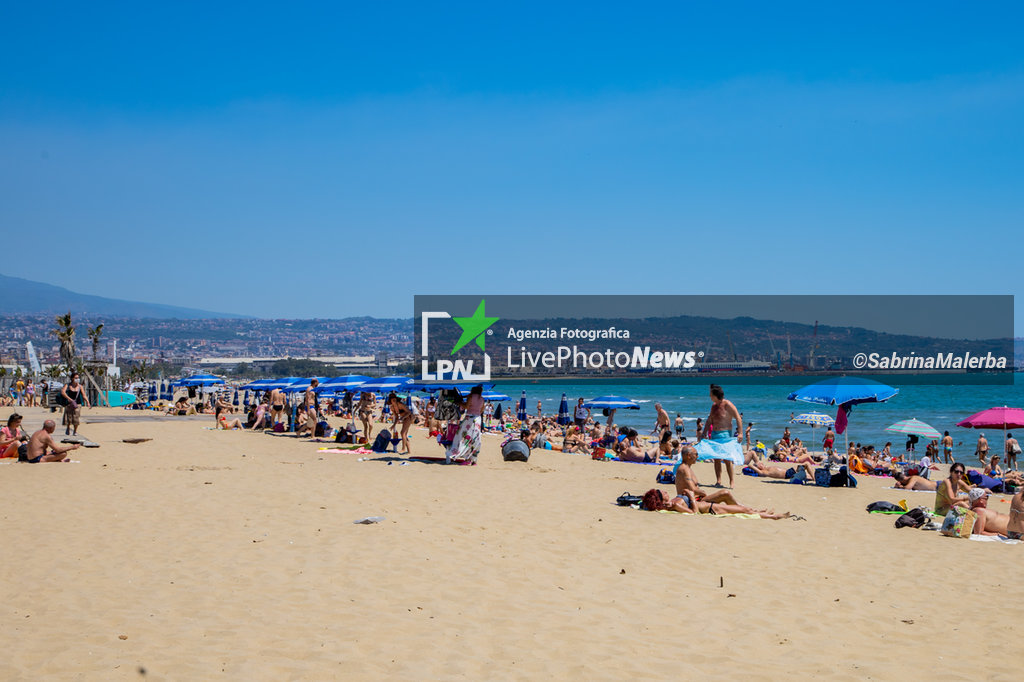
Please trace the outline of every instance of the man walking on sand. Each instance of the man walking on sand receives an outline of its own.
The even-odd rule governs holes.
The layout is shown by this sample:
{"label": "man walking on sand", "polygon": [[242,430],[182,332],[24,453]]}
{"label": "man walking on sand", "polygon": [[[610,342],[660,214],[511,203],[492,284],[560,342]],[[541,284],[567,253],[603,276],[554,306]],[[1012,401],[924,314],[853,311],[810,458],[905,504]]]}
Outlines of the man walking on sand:
{"label": "man walking on sand", "polygon": [[1014,438],[1012,433],[1008,433],[1006,437],[1005,452],[1007,468],[1015,471],[1017,468],[1017,457],[1021,452],[1021,448],[1017,440]]}
{"label": "man walking on sand", "polygon": [[663,433],[670,430],[670,420],[669,416],[660,403],[656,403],[655,408],[657,416],[656,426],[656,430],[659,439],[662,437]]}
{"label": "man walking on sand", "polygon": [[[698,433],[697,453],[699,461],[713,460],[716,477],[716,485],[721,486],[721,463],[725,462],[731,488],[734,484],[734,465],[744,466],[744,455],[742,446],[743,428],[742,417],[733,403],[724,398],[724,390],[718,384],[710,384],[709,395],[713,403],[702,433]],[[733,429],[734,419],[737,426]]]}
{"label": "man walking on sand", "polygon": [[980,433],[977,443],[976,455],[981,463],[981,466],[984,467],[988,460],[988,451],[989,447],[987,439],[985,437],[984,433]]}

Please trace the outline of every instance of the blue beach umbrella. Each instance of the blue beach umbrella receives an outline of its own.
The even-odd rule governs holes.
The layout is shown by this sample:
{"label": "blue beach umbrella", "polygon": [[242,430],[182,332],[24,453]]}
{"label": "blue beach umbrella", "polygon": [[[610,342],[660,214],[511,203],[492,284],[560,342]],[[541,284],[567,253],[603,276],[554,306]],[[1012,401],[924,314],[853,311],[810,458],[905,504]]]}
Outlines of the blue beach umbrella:
{"label": "blue beach umbrella", "polygon": [[848,416],[854,405],[869,403],[885,402],[899,393],[899,389],[866,378],[841,376],[830,378],[802,388],[790,394],[787,399],[824,405],[838,405],[836,420],[836,432],[844,434],[847,450],[849,442],[848,434],[846,429]]}
{"label": "blue beach umbrella", "polygon": [[277,379],[264,379],[260,380],[254,381],[243,386],[242,388],[247,390],[262,391],[270,390],[269,386],[277,382]]}
{"label": "blue beach umbrella", "polygon": [[830,427],[835,424],[835,419],[828,415],[817,412],[799,414],[789,421],[792,423],[812,426],[812,428],[821,426]]}
{"label": "blue beach umbrella", "polygon": [[296,393],[305,392],[310,386],[314,378],[319,382],[322,382],[328,380],[326,378],[316,377],[311,377],[309,378],[301,379],[286,386],[281,389],[286,393]]}
{"label": "blue beach umbrella", "polygon": [[630,399],[613,395],[606,395],[584,402],[584,407],[592,409],[640,409],[639,405]]}
{"label": "blue beach umbrella", "polygon": [[266,383],[263,383],[259,390],[268,391],[278,389],[283,390],[294,383],[304,380],[300,377],[285,377],[280,379],[266,380]]}
{"label": "blue beach umbrella", "polygon": [[249,392],[248,390],[244,390],[243,406],[247,408],[250,406],[250,399]]}
{"label": "blue beach umbrella", "polygon": [[518,408],[517,417],[520,422],[525,422],[527,419],[526,396],[525,390],[523,390],[521,397],[519,401]]}
{"label": "blue beach umbrella", "polygon": [[387,392],[402,389],[413,383],[412,378],[401,376],[390,376],[377,379],[372,379],[359,386],[360,392]]}
{"label": "blue beach umbrella", "polygon": [[484,391],[482,395],[483,399],[493,402],[498,402],[511,400],[509,396],[504,394],[493,391]]}
{"label": "blue beach umbrella", "polygon": [[233,400],[232,402],[234,406],[239,406],[240,401],[239,400],[239,394],[237,389],[234,390]]}
{"label": "blue beach umbrella", "polygon": [[201,387],[224,384],[225,382],[222,378],[209,374],[196,374],[181,379],[175,384],[182,387]]}
{"label": "blue beach umbrella", "polygon": [[370,377],[361,375],[347,375],[328,379],[320,383],[316,392],[343,392],[356,389],[372,379]]}
{"label": "blue beach umbrella", "polygon": [[571,423],[572,421],[569,415],[568,403],[566,394],[562,393],[561,399],[558,411],[557,420],[556,420],[559,425],[565,426]]}
{"label": "blue beach umbrella", "polygon": [[156,382],[150,382],[149,387],[148,394],[150,402],[156,402],[158,398],[157,386]]}

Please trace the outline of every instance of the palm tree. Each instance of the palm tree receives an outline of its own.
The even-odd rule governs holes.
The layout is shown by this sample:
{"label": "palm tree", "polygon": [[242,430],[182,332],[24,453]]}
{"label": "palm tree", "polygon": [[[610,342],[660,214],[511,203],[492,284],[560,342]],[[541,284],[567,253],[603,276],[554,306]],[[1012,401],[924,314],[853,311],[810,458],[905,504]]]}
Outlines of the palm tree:
{"label": "palm tree", "polygon": [[71,313],[69,312],[64,315],[57,315],[56,318],[57,327],[50,332],[53,336],[57,337],[60,343],[60,350],[59,352],[62,362],[70,368],[74,363],[76,351],[74,341],[76,330],[72,323]]}
{"label": "palm tree", "polygon": [[102,336],[104,324],[102,322],[96,326],[91,328],[87,328],[87,335],[92,340],[93,361],[97,359],[100,337]]}

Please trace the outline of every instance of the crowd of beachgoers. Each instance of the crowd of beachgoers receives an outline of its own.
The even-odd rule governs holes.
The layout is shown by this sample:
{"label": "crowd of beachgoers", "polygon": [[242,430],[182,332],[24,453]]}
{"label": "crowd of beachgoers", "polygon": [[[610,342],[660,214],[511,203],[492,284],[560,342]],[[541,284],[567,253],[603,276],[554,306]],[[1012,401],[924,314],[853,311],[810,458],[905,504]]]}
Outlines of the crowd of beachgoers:
{"label": "crowd of beachgoers", "polygon": [[[156,408],[170,416],[211,415],[216,429],[264,431],[332,442],[338,446],[382,452],[389,448],[398,454],[411,455],[410,431],[415,426],[443,446],[446,463],[476,464],[483,434],[502,435],[502,451],[512,442],[527,452],[538,449],[590,456],[594,459],[664,465],[657,482],[675,486],[669,494],[655,487],[637,500],[641,509],[701,514],[755,514],[765,518],[801,517],[742,505],[733,493],[737,468],[745,476],[821,485],[852,484],[857,476],[891,477],[894,489],[935,492],[934,514],[942,516],[961,508],[972,510],[976,533],[1020,539],[1024,531],[1023,476],[1016,466],[1020,446],[1011,432],[1006,434],[1002,452],[992,450],[984,434],[979,435],[975,451],[978,467],[969,469],[954,457],[950,433],[926,443],[922,456],[917,455],[918,437],[912,436],[899,448],[890,441],[880,448],[854,441],[841,449],[830,425],[819,446],[805,443],[784,426],[777,439],[767,444],[752,437],[753,426],[715,384],[709,390],[711,406],[707,419],[697,419],[692,433],[679,413],[673,418],[658,402],[649,433],[615,424],[615,409],[592,410],[581,396],[567,414],[545,414],[539,401],[533,414],[517,413],[483,397],[483,386],[473,386],[466,395],[456,390],[444,390],[425,398],[391,392],[381,399],[375,393],[350,391],[326,400],[319,395],[315,378],[298,400],[278,388],[261,393],[249,405],[235,406],[228,391],[185,394]],[[21,416],[14,412],[3,429],[0,454],[31,462],[63,461],[81,442],[56,443],[52,437],[57,424],[50,419],[32,436],[20,431]],[[61,391],[66,393],[62,424],[66,436],[76,436],[82,408],[89,401],[76,376]],[[716,478],[712,492],[702,488],[692,467],[698,461],[712,461]],[[990,494],[1014,494],[1008,515],[986,507]],[[949,465],[948,476],[942,477],[939,464]]]}

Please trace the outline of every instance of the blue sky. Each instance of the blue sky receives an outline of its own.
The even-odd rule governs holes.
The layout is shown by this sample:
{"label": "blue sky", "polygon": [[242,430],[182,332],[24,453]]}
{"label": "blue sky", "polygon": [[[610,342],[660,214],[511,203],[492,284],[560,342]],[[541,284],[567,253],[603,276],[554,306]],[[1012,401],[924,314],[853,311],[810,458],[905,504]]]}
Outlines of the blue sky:
{"label": "blue sky", "polygon": [[[612,5],[536,3],[322,3],[113,4],[7,3],[0,14],[0,220],[7,254],[0,272],[101,295],[273,317],[408,316],[416,293],[1022,293],[1019,259],[1024,211],[1024,52],[1018,3],[921,3],[756,3]],[[50,256],[108,261],[107,274],[46,265]]]}

